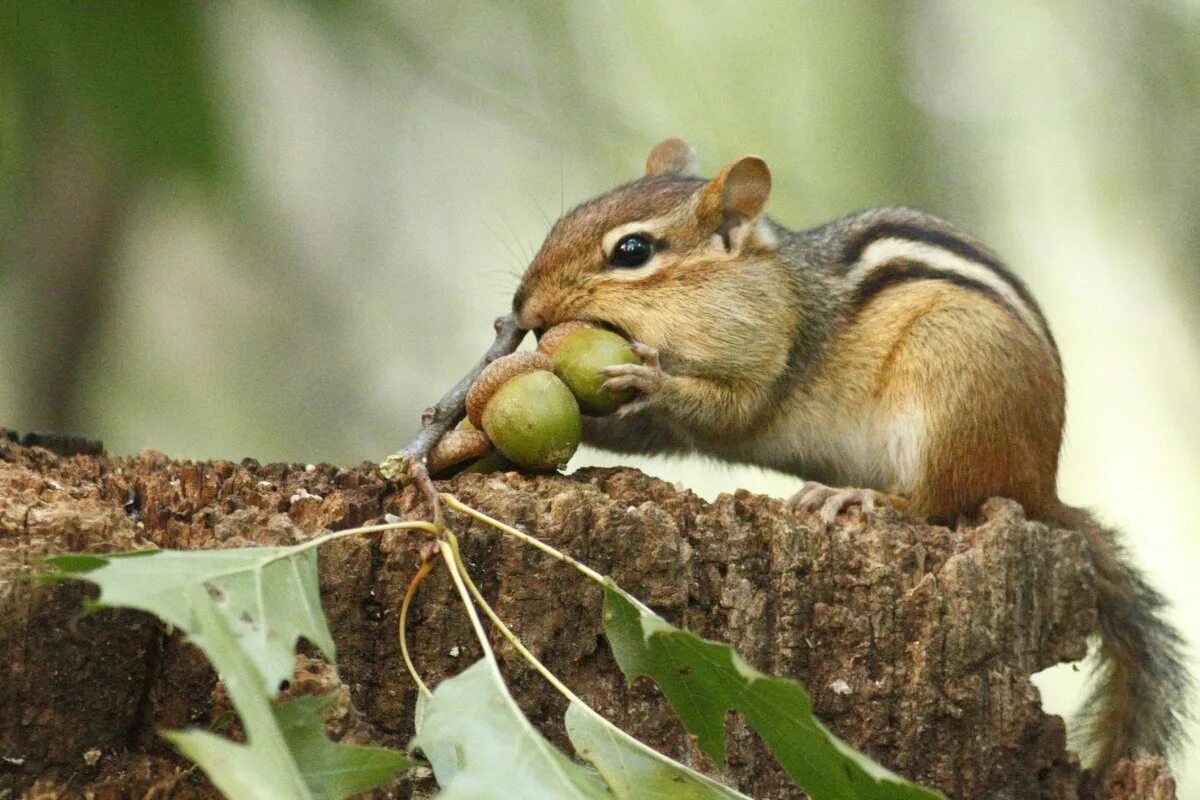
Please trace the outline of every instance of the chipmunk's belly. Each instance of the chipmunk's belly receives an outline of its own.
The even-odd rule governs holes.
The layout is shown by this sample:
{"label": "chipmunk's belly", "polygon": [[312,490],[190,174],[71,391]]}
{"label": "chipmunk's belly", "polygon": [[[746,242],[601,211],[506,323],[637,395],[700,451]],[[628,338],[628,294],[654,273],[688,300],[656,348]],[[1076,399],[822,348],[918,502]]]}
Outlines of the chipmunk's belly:
{"label": "chipmunk's belly", "polygon": [[747,444],[756,454],[758,463],[811,480],[837,486],[850,486],[906,494],[911,492],[921,471],[925,441],[925,417],[920,408],[892,409],[864,408],[858,414],[822,413],[804,409],[784,416]]}

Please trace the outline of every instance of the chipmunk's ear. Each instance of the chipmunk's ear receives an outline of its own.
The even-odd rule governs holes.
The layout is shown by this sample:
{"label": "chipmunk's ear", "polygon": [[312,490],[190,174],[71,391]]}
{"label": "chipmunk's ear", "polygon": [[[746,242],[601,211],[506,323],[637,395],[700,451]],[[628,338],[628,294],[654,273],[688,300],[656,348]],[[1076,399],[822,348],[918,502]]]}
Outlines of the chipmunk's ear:
{"label": "chipmunk's ear", "polygon": [[770,172],[764,160],[756,156],[746,156],[726,166],[719,175],[700,189],[696,197],[696,216],[701,225],[726,237],[731,231],[748,227],[757,222],[764,209],[770,194],[771,184]]}
{"label": "chipmunk's ear", "polygon": [[652,150],[646,160],[645,173],[647,177],[655,177],[663,175],[676,175],[680,177],[694,177],[698,167],[698,159],[695,150],[683,140],[678,138],[670,138],[659,143]]}

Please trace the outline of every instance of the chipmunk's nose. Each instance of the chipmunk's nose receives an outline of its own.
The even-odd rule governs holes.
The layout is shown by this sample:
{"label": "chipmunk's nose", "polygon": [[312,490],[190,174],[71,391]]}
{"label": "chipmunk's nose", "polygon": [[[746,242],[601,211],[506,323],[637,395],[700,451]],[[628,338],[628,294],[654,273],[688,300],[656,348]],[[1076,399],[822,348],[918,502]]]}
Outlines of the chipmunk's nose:
{"label": "chipmunk's nose", "polygon": [[530,301],[529,295],[519,289],[513,300],[513,310],[520,328],[527,331],[540,329],[545,326],[544,318],[540,313],[536,303]]}
{"label": "chipmunk's nose", "polygon": [[539,314],[527,312],[518,313],[517,318],[518,324],[521,329],[528,331],[536,331],[545,327],[545,321]]}

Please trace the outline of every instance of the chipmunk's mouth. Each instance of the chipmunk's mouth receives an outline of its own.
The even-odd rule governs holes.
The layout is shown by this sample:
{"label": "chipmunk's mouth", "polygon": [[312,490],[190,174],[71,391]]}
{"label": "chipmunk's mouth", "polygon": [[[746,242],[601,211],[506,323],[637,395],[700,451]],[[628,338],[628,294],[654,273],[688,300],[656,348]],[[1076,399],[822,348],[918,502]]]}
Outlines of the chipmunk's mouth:
{"label": "chipmunk's mouth", "polygon": [[[608,330],[613,332],[627,340],[631,340],[631,337],[623,329],[616,325],[605,321],[586,317],[579,317],[576,321],[586,322]],[[540,341],[542,337],[551,326],[544,326],[531,329],[537,341]]]}
{"label": "chipmunk's mouth", "polygon": [[621,327],[607,321],[591,318],[583,320],[605,329],[611,331],[628,340],[632,338]]}

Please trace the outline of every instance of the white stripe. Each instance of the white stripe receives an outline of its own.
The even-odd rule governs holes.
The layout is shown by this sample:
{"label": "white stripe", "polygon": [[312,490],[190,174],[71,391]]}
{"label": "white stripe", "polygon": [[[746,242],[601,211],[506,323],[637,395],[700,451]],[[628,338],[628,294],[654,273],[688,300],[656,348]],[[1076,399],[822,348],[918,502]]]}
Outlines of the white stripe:
{"label": "white stripe", "polygon": [[1021,298],[1010,284],[989,267],[932,244],[900,238],[883,238],[873,242],[867,247],[848,273],[848,280],[851,285],[858,285],[878,269],[895,260],[903,259],[925,264],[937,270],[952,273],[984,285],[996,293],[1009,307],[1013,309],[1027,326],[1049,344],[1049,335],[1037,314]]}
{"label": "white stripe", "polygon": [[[643,234],[653,239],[661,237],[661,232],[668,227],[670,220],[664,216],[647,220],[641,220],[624,224],[610,230],[602,237],[601,246],[606,259],[610,258],[613,249],[621,238],[630,234]],[[624,268],[616,270],[606,270],[597,275],[605,280],[636,281],[645,278],[658,271],[664,265],[656,252],[646,264],[636,268]]]}

